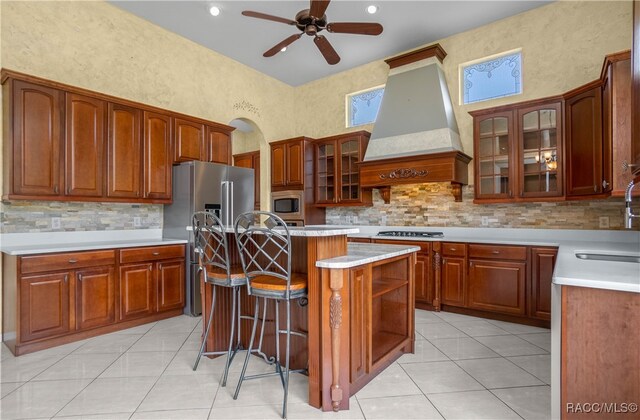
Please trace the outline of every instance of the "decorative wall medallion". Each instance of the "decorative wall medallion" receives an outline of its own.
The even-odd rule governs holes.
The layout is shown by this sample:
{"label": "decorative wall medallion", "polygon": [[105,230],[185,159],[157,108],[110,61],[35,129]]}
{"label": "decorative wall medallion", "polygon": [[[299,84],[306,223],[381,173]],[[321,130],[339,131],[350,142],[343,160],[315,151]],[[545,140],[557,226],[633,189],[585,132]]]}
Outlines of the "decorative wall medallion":
{"label": "decorative wall medallion", "polygon": [[233,109],[246,111],[255,115],[259,117],[260,116],[260,112],[257,106],[256,106],[251,103],[244,100],[243,100],[233,104]]}
{"label": "decorative wall medallion", "polygon": [[419,170],[407,168],[397,169],[392,171],[387,174],[379,174],[380,179],[398,179],[409,178],[426,177],[430,171],[424,170]]}

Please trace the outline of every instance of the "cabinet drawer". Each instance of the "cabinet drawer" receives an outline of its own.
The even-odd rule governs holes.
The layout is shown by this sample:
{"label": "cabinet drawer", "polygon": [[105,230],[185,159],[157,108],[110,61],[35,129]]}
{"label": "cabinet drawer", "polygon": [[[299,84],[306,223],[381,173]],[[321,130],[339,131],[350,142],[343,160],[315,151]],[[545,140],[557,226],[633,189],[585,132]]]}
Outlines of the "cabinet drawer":
{"label": "cabinet drawer", "polygon": [[449,256],[457,256],[462,257],[466,256],[466,248],[464,243],[442,242],[442,254]]}
{"label": "cabinet drawer", "polygon": [[506,260],[526,260],[526,247],[516,246],[481,245],[473,244],[469,244],[469,256],[472,258],[478,258]]}
{"label": "cabinet drawer", "polygon": [[134,248],[122,249],[120,252],[120,263],[130,263],[150,261],[178,258],[183,258],[185,255],[185,245],[169,245],[167,246],[161,246]]}
{"label": "cabinet drawer", "polygon": [[68,270],[84,267],[92,267],[104,265],[111,265],[115,264],[115,250],[101,250],[96,251],[65,253],[21,257],[21,273],[25,274],[49,271]]}
{"label": "cabinet drawer", "polygon": [[430,250],[430,242],[415,241],[399,240],[388,240],[374,239],[373,241],[374,243],[385,244],[397,245],[410,246],[417,246],[421,248],[419,252],[424,253],[428,253]]}

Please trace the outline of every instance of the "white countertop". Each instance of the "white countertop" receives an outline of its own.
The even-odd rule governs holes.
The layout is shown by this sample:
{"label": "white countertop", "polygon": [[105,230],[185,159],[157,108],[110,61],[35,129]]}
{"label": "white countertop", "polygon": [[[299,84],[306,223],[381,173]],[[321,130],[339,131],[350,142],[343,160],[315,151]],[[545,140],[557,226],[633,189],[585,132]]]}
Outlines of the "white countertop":
{"label": "white countertop", "polygon": [[[349,237],[357,237],[404,241],[436,241],[498,244],[558,247],[558,255],[552,280],[556,284],[640,293],[640,264],[623,262],[584,260],[576,258],[575,253],[582,251],[603,254],[640,255],[640,231],[583,230],[569,230],[478,228],[420,227],[359,226],[361,232]],[[433,231],[445,233],[443,238],[384,237],[377,236],[377,232],[386,230],[419,231]]]}
{"label": "white countertop", "polygon": [[412,246],[380,244],[350,243],[348,245],[347,255],[318,261],[316,263],[316,267],[335,269],[342,269],[354,267],[419,251],[420,247]]}
{"label": "white countertop", "polygon": [[46,233],[0,234],[0,251],[10,255],[24,255],[104,249],[179,244],[184,244],[189,241],[182,239],[172,239],[162,238],[162,230],[158,229],[139,230],[58,232]]}

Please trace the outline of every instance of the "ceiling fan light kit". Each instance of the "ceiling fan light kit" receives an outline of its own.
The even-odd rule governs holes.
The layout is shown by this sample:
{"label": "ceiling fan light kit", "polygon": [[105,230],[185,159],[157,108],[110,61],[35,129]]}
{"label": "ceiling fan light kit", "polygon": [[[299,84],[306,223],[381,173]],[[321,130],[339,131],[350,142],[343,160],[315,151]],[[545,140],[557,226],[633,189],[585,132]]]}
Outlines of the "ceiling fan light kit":
{"label": "ceiling fan light kit", "polygon": [[[332,65],[336,64],[340,61],[340,57],[335,50],[327,38],[322,35],[317,34],[325,29],[330,33],[335,33],[354,34],[376,36],[382,33],[383,29],[382,25],[377,23],[361,22],[342,22],[328,23],[325,12],[331,0],[311,0],[310,8],[302,10],[296,14],[295,20],[288,19],[252,11],[244,11],[241,13],[245,16],[282,23],[296,27],[302,33],[292,35],[274,46],[263,54],[264,57],[271,57],[286,50],[287,46],[299,39],[304,34],[314,37],[314,43],[324,57],[328,64]],[[376,9],[373,13],[378,10],[376,6],[368,6],[367,12],[372,7]]]}

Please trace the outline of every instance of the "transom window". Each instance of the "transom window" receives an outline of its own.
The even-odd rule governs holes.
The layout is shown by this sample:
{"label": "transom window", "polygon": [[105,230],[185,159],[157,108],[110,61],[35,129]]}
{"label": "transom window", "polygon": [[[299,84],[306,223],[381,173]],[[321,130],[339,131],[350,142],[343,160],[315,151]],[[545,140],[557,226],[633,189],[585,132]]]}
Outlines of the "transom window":
{"label": "transom window", "polygon": [[462,64],[460,75],[461,80],[462,104],[468,104],[503,97],[515,95],[522,93],[522,61],[521,50],[519,49],[497,55]]}
{"label": "transom window", "polygon": [[384,86],[379,86],[373,88],[353,93],[346,95],[346,121],[347,127],[352,127],[371,123],[375,122],[381,103],[384,92]]}

